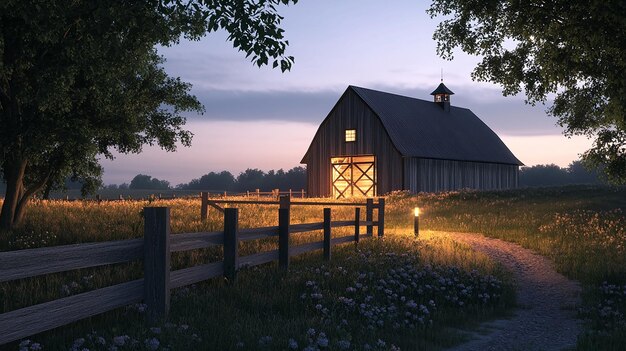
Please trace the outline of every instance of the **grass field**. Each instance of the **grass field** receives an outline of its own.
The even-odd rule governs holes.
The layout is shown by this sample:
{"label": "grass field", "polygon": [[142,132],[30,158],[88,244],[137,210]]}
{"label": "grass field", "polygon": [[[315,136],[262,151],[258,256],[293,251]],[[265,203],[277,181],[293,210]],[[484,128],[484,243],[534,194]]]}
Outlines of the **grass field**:
{"label": "grass field", "polygon": [[[218,279],[174,291],[170,319],[165,323],[149,327],[143,324],[142,305],[133,306],[79,322],[22,342],[22,349],[36,349],[41,345],[47,350],[85,349],[96,350],[163,350],[210,349],[227,350],[282,349],[315,350],[369,350],[414,349],[434,350],[460,342],[460,336],[447,326],[471,325],[486,318],[504,313],[514,302],[513,290],[508,276],[494,263],[464,246],[445,239],[415,240],[409,228],[402,230],[392,225],[395,233],[382,240],[375,238],[362,241],[357,248],[352,244],[335,247],[331,263],[322,261],[320,251],[295,258],[289,273],[282,272],[273,264],[242,271],[235,285]],[[153,203],[128,201],[104,203],[84,202],[38,201],[30,206],[26,223],[16,231],[3,234],[0,244],[3,251],[84,242],[124,239],[142,236],[142,207],[150,205],[171,206],[173,233],[221,230],[221,215],[211,210],[208,222],[199,222],[199,201],[178,199]],[[64,273],[0,284],[0,313],[140,277],[142,273],[141,262]],[[240,222],[242,228],[275,225],[277,220],[276,207],[241,206]],[[214,248],[172,255],[173,269],[220,260],[222,253]],[[292,223],[322,221],[321,207],[292,207]],[[276,239],[244,243],[240,249],[242,255],[276,248]],[[293,236],[293,244],[321,240],[321,233]],[[340,208],[332,213],[336,220],[353,217],[353,208]],[[20,349],[17,342],[9,348]]]}
{"label": "grass field", "polygon": [[[128,342],[135,340],[142,349],[151,349],[153,338],[176,349],[210,341],[221,349],[286,349],[290,344],[301,349],[312,345],[321,349],[327,340],[329,349],[366,349],[392,349],[391,345],[410,350],[420,346],[431,350],[458,341],[458,337],[443,326],[470,323],[506,309],[513,300],[506,274],[484,257],[448,240],[411,240],[413,206],[421,207],[421,229],[428,230],[477,232],[521,244],[550,258],[560,272],[583,283],[584,293],[580,316],[586,320],[587,331],[579,340],[579,350],[621,350],[626,343],[626,218],[626,188],[572,186],[568,187],[494,192],[455,192],[436,195],[413,196],[397,192],[387,198],[386,239],[362,242],[357,252],[351,244],[340,248],[330,265],[322,262],[317,253],[296,259],[291,274],[285,275],[272,266],[242,272],[241,279],[232,286],[216,280],[176,292],[169,324],[160,326],[160,335],[141,325],[141,317],[136,308],[111,313],[37,337],[50,349],[64,349],[82,335],[91,349],[105,349],[96,345],[101,336],[108,346],[115,336],[129,335]],[[138,237],[142,235],[141,210],[146,202],[84,203],[41,202],[31,205],[26,224],[17,232],[4,236],[0,244],[3,250],[72,243]],[[63,295],[141,276],[140,262],[120,267],[103,268],[3,284],[0,289],[3,312]],[[199,223],[199,200],[174,200],[157,203],[172,207],[174,232],[220,230],[218,213],[211,211],[208,223]],[[241,206],[242,227],[276,224],[276,211],[256,206]],[[174,255],[173,264],[177,267],[220,259],[221,252],[201,250],[190,254]],[[293,222],[321,221],[322,209],[293,207]],[[452,295],[440,293],[448,280],[481,291],[459,305],[464,289],[456,289]],[[246,253],[275,248],[275,241],[266,240],[245,245],[242,250]],[[432,287],[430,294],[410,288],[404,294],[395,290],[412,284]],[[343,219],[352,217],[352,208],[334,211],[334,218]],[[322,236],[314,234],[293,238],[297,242],[319,240]],[[391,305],[411,315],[406,323],[399,313],[388,313]],[[482,301],[485,292],[499,296],[493,301]],[[418,310],[404,311],[412,298]],[[385,285],[394,281],[389,301]],[[421,305],[434,317],[427,320]],[[436,312],[429,307],[430,299],[436,305]],[[394,293],[406,298],[393,301]],[[358,284],[369,292],[356,290]],[[87,333],[96,331],[89,341]]]}
{"label": "grass field", "polygon": [[528,189],[511,191],[491,192],[456,192],[436,195],[412,196],[402,193],[393,194],[387,200],[391,205],[388,215],[390,225],[389,232],[400,232],[411,225],[411,218],[407,216],[404,209],[419,205],[422,209],[421,225],[425,229],[448,231],[476,232],[517,243],[550,258],[561,273],[582,283],[584,289],[583,302],[579,315],[587,321],[588,330],[579,340],[578,350],[623,350],[626,343],[626,242],[626,188],[617,188],[582,186],[569,187]]}

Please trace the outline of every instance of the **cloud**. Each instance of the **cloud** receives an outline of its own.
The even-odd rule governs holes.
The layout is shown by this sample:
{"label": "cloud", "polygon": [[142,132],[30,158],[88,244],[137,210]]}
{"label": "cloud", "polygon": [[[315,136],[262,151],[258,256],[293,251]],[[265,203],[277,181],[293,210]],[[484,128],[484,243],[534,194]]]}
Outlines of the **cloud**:
{"label": "cloud", "polygon": [[267,120],[314,123],[320,123],[326,116],[342,92],[326,91],[313,92],[283,91],[243,91],[221,90],[203,90],[194,92],[207,109],[202,119],[214,121],[254,121]]}
{"label": "cloud", "polygon": [[[206,114],[199,118],[195,115],[189,115],[189,119],[215,121],[277,121],[300,122],[318,125],[327,115],[343,93],[345,88],[335,90],[305,91],[282,91],[278,90],[256,91],[222,90],[194,90],[195,94],[205,106]],[[452,105],[469,108],[496,132],[511,135],[559,135],[562,129],[555,126],[555,119],[545,113],[546,106],[529,106],[519,97],[503,97],[499,91],[491,88],[471,86],[450,87],[456,94],[452,96]],[[427,100],[431,99],[430,92],[436,87],[420,88],[396,88],[374,84],[371,88]]]}

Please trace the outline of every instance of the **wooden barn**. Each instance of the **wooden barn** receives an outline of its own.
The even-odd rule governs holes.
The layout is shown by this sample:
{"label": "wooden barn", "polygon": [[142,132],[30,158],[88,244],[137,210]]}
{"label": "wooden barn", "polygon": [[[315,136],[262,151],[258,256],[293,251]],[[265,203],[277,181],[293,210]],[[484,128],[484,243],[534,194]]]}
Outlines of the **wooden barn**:
{"label": "wooden barn", "polygon": [[452,93],[442,82],[433,93],[434,102],[353,86],[349,86],[322,123],[301,162],[307,165],[307,187],[309,196],[317,196],[338,198],[379,196],[396,190],[408,190],[412,192],[436,192],[461,189],[505,189],[517,187],[520,162],[493,131],[469,109],[449,105]]}

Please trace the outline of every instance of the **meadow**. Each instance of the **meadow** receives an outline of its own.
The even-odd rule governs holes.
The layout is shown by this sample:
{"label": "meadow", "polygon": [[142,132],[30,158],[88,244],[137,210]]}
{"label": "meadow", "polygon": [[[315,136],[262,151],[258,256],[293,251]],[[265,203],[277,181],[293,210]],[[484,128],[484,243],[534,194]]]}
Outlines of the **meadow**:
{"label": "meadow", "polygon": [[388,214],[391,232],[400,232],[411,224],[411,219],[406,216],[404,209],[419,205],[423,214],[421,222],[427,230],[474,232],[516,243],[533,250],[551,259],[558,271],[570,278],[581,282],[584,290],[583,301],[579,314],[585,321],[587,330],[578,340],[578,350],[623,350],[626,343],[626,242],[626,188],[617,188],[593,186],[568,186],[566,187],[526,189],[506,191],[484,192],[467,191],[415,196],[404,193],[391,194],[387,201],[394,204]]}
{"label": "meadow", "polygon": [[[159,326],[143,326],[140,305],[109,313],[33,338],[47,349],[66,349],[76,345],[76,349],[189,349],[209,344],[218,349],[356,349],[417,349],[434,350],[457,343],[462,339],[453,327],[473,325],[481,320],[506,312],[514,303],[513,287],[508,275],[494,262],[454,241],[429,235],[430,231],[477,232],[520,244],[550,258],[561,273],[582,283],[585,292],[579,316],[585,320],[587,330],[579,339],[578,350],[621,350],[626,342],[626,221],[626,188],[572,186],[489,192],[469,191],[415,195],[399,192],[387,196],[385,240],[374,238],[362,241],[356,249],[353,245],[336,246],[331,263],[322,261],[318,252],[296,258],[289,273],[281,272],[274,264],[244,270],[235,285],[216,279],[191,288],[175,291],[169,321]],[[141,211],[144,205],[172,206],[172,232],[220,230],[220,214],[210,209],[208,222],[199,222],[199,200],[178,199],[151,203],[126,201],[109,203],[45,201],[32,203],[25,226],[12,233],[5,233],[0,242],[1,250],[138,237],[142,235]],[[24,306],[139,277],[141,273],[141,262],[133,263],[0,284],[1,312]],[[276,208],[246,205],[241,207],[241,227],[253,227],[276,224]],[[221,252],[207,249],[174,256],[172,262],[176,268],[221,259]],[[293,223],[322,220],[322,209],[313,207],[293,207]],[[268,240],[245,243],[241,248],[243,254],[276,248],[275,240]],[[412,238],[412,209],[420,206],[422,235],[418,241]],[[320,232],[294,237],[294,243],[321,240]],[[335,219],[351,219],[351,207],[332,211]]]}
{"label": "meadow", "polygon": [[[333,259],[329,262],[321,260],[321,251],[294,258],[289,272],[281,271],[273,264],[242,270],[234,284],[217,279],[174,291],[170,318],[157,326],[143,323],[145,306],[139,304],[85,320],[6,346],[10,349],[29,350],[162,350],[201,349],[237,350],[271,349],[316,350],[435,350],[461,342],[462,336],[455,327],[471,326],[482,320],[506,313],[514,304],[514,290],[508,274],[486,257],[448,239],[415,240],[410,229],[406,228],[381,240],[375,237],[363,240],[356,246],[352,244],[333,247]],[[211,209],[207,222],[199,221],[199,199],[178,199],[157,201],[86,202],[36,201],[30,205],[26,224],[11,233],[2,233],[1,250],[12,250],[77,243],[142,237],[142,210],[144,206],[168,206],[172,208],[172,233],[221,230],[221,214]],[[140,277],[142,273],[141,261],[91,269],[86,269],[0,284],[0,313]],[[242,228],[276,225],[277,207],[241,205],[240,224]],[[220,260],[223,252],[216,249],[204,249],[186,253],[175,253],[172,258],[173,269]],[[292,207],[292,223],[322,221],[322,207]],[[277,248],[275,238],[243,243],[240,247],[240,255]],[[293,236],[292,244],[321,240],[320,232]],[[353,218],[353,207],[333,209],[333,218],[337,220]],[[337,230],[332,235],[348,234],[347,229]]]}

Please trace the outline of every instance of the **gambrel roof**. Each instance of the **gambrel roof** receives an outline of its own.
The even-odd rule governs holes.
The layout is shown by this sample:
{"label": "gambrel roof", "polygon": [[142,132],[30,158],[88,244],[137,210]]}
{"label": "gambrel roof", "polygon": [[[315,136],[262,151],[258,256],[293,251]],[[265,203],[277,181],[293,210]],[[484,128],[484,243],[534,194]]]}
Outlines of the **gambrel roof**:
{"label": "gambrel roof", "polygon": [[349,85],[348,90],[354,91],[374,113],[378,116],[395,146],[402,156],[424,158],[495,163],[518,165],[524,165],[512,153],[496,134],[469,109],[451,106],[449,111],[445,111],[439,104],[429,101]]}

